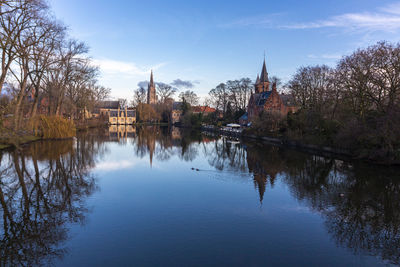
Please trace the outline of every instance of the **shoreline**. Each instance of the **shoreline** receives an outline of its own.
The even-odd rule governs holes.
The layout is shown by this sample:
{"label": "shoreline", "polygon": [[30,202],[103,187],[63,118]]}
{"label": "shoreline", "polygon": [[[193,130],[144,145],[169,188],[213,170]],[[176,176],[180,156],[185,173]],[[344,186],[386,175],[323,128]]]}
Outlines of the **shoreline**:
{"label": "shoreline", "polygon": [[370,158],[356,156],[355,154],[348,150],[328,146],[320,145],[309,144],[296,140],[290,140],[282,138],[265,136],[259,136],[252,134],[248,134],[233,132],[227,132],[220,129],[210,128],[204,128],[204,127],[200,129],[203,131],[212,132],[220,135],[224,135],[238,138],[246,140],[259,141],[273,145],[279,146],[281,147],[290,148],[312,154],[317,154],[319,155],[333,157],[338,159],[351,160],[362,161],[366,163],[370,163],[382,166],[400,166],[400,161],[390,161],[384,160],[380,161],[369,159]]}
{"label": "shoreline", "polygon": [[[263,136],[259,136],[252,134],[245,134],[241,132],[228,132],[224,131],[219,128],[209,128],[201,127],[192,129],[196,130],[215,133],[215,134],[228,136],[243,139],[241,140],[260,141],[268,144],[302,151],[306,153],[315,154],[323,156],[333,157],[344,160],[356,160],[383,166],[400,166],[400,162],[396,161],[382,161],[372,160],[365,157],[358,157],[349,151],[348,150],[336,148],[328,146],[309,144],[294,140],[288,140],[283,138]],[[43,138],[30,135],[23,135],[21,136],[0,140],[0,151],[8,149],[17,148],[22,145],[24,145],[38,141],[55,140],[60,140],[69,139],[75,137],[70,137],[58,139],[52,138]],[[110,125],[91,125],[83,127],[77,127],[75,131],[80,132],[98,128],[104,128]],[[169,126],[166,124],[140,123],[136,123],[132,126],[156,125],[161,126]],[[174,126],[179,128],[193,128],[190,127]]]}

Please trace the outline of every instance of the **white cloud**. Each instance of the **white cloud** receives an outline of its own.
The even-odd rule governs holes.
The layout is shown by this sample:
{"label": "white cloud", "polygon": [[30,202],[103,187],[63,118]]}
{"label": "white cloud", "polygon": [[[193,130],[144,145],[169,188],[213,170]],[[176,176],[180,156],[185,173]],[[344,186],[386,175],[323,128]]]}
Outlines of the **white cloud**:
{"label": "white cloud", "polygon": [[166,63],[161,63],[148,67],[140,67],[135,64],[136,63],[130,62],[120,61],[109,59],[94,59],[93,62],[95,65],[99,66],[103,74],[112,74],[110,75],[116,74],[120,75],[121,74],[133,76],[147,76],[149,75],[151,70],[156,70],[166,65]]}

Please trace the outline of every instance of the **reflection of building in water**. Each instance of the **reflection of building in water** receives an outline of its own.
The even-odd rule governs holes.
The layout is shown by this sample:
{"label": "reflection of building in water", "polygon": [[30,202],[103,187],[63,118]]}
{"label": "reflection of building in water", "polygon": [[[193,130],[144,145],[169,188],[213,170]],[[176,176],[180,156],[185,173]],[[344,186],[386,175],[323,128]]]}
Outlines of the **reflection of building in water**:
{"label": "reflection of building in water", "polygon": [[149,153],[150,159],[150,165],[152,166],[154,152],[155,150],[156,137],[155,134],[153,135],[148,135],[147,141],[147,145]]}
{"label": "reflection of building in water", "polygon": [[176,127],[173,126],[171,132],[171,138],[174,140],[181,139],[182,137],[180,128]]}
{"label": "reflection of building in water", "polygon": [[136,128],[131,125],[110,125],[109,128],[109,135],[110,139],[116,141],[121,139],[125,139],[129,137],[135,137],[136,132]]}
{"label": "reflection of building in water", "polygon": [[[264,147],[264,150],[260,150],[255,147],[248,147],[247,152],[247,160],[249,172],[254,174],[253,175],[254,184],[258,191],[260,196],[260,202],[262,202],[268,183],[272,187],[274,186],[276,179],[278,173],[282,171],[284,167],[281,160],[279,160],[279,155],[277,155],[279,148],[270,146],[272,147]],[[268,158],[265,157],[265,149],[269,149]],[[277,156],[278,156],[278,160],[274,160]]]}

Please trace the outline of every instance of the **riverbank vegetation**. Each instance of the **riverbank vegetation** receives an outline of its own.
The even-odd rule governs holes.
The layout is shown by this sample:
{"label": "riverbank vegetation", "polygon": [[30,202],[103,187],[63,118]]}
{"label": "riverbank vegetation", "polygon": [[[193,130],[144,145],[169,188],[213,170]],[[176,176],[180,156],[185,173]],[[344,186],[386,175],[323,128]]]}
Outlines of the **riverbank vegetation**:
{"label": "riverbank vegetation", "polygon": [[381,42],[364,49],[360,49],[349,55],[342,58],[334,68],[323,65],[300,67],[286,86],[286,89],[293,97],[300,110],[294,114],[290,113],[286,117],[270,114],[261,114],[248,132],[260,135],[273,135],[310,144],[325,145],[348,150],[355,156],[381,162],[394,163],[400,163],[400,44],[393,44]]}
{"label": "riverbank vegetation", "polygon": [[[71,136],[75,132],[74,122],[66,120],[82,121],[87,118],[88,110],[92,110],[98,101],[106,98],[109,94],[110,90],[98,84],[97,79],[99,72],[88,55],[88,48],[84,43],[69,37],[67,27],[53,17],[50,9],[44,0],[21,0],[17,1],[0,1],[0,61],[1,65],[0,82],[0,113],[1,137],[12,131],[15,136],[26,135],[38,135],[38,129],[42,138],[62,138]],[[55,123],[55,126],[47,126],[47,122]]]}

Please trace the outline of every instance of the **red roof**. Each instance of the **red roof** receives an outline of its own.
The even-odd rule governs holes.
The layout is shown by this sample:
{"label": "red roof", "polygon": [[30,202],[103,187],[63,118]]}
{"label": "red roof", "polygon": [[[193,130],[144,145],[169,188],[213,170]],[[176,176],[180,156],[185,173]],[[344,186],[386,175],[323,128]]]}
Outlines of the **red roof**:
{"label": "red roof", "polygon": [[212,113],[216,111],[216,110],[217,109],[206,106],[196,106],[192,107],[192,112],[195,113]]}

